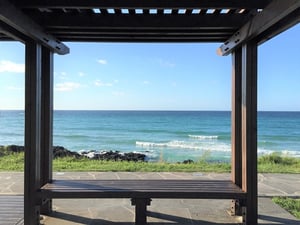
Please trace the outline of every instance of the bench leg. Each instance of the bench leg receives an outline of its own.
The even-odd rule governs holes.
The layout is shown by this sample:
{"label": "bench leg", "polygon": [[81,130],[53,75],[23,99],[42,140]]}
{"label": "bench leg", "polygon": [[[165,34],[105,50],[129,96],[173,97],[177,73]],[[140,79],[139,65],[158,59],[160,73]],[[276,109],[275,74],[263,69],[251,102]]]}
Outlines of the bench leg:
{"label": "bench leg", "polygon": [[242,225],[246,225],[247,223],[246,206],[246,201],[244,200],[234,199],[233,201],[232,199],[231,208],[231,216],[242,216]]}
{"label": "bench leg", "polygon": [[146,225],[147,223],[147,206],[150,205],[151,199],[149,198],[133,198],[131,199],[132,205],[135,205],[135,224],[138,225]]}
{"label": "bench leg", "polygon": [[242,214],[242,208],[241,203],[239,199],[233,199],[231,203],[231,216],[241,216]]}

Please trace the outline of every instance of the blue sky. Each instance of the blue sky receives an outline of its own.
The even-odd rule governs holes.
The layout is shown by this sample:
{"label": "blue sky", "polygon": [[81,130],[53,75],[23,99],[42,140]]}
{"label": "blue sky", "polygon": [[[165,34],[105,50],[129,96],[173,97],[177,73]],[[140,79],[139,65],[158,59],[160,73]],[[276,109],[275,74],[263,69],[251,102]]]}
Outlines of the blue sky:
{"label": "blue sky", "polygon": [[[54,100],[54,109],[126,110],[231,110],[231,56],[221,57],[216,54],[216,50],[222,43],[206,44],[149,44],[93,43],[66,43],[70,48],[71,54],[63,56],[55,55],[54,80],[55,91]],[[259,47],[258,82],[258,110],[300,111],[300,47],[299,43],[300,33],[300,26],[299,24]],[[24,109],[24,45],[16,42],[0,42],[0,109]]]}

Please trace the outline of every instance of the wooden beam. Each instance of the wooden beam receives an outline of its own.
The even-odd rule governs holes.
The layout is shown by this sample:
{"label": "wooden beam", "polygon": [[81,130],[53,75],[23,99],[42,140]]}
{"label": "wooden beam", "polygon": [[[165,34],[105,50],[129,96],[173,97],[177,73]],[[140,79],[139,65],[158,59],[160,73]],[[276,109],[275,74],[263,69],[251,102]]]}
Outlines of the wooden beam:
{"label": "wooden beam", "polygon": [[[52,175],[53,141],[53,53],[46,48],[42,46],[42,66],[41,87],[42,85],[41,100],[42,103],[41,108],[41,167],[41,186],[52,181]],[[42,205],[41,212],[44,214],[49,214],[52,210],[52,202],[50,198]]]}
{"label": "wooden beam", "polygon": [[93,28],[87,29],[71,28],[67,29],[63,28],[58,28],[56,29],[48,29],[48,31],[52,33],[56,36],[72,35],[76,36],[77,35],[89,35],[93,36],[100,35],[98,36],[107,35],[139,35],[143,34],[148,35],[158,35],[162,34],[163,30],[168,32],[164,34],[166,35],[188,35],[192,36],[193,35],[195,36],[200,35],[204,36],[217,35],[222,35],[226,36],[231,35],[234,30],[232,29],[222,29],[224,30],[216,29],[183,29],[185,28],[179,29],[153,29],[129,29],[131,28],[125,29],[127,28],[115,30],[107,28]]}
{"label": "wooden beam", "polygon": [[27,38],[26,36],[12,27],[1,21],[0,22],[0,32],[13,39],[14,40],[19,41],[24,43]]}
{"label": "wooden beam", "polygon": [[231,114],[232,118],[232,130],[231,134],[232,138],[232,158],[231,160],[232,166],[231,170],[232,180],[237,186],[242,187],[242,52],[241,48],[235,50],[232,54],[232,110]]}
{"label": "wooden beam", "polygon": [[164,36],[165,37],[157,36],[150,37],[144,36],[131,36],[127,37],[113,36],[107,36],[103,37],[99,36],[81,35],[83,36],[61,36],[61,38],[65,41],[72,42],[72,41],[76,42],[80,41],[85,42],[114,42],[121,43],[119,42],[134,43],[196,43],[203,42],[210,43],[217,42],[219,43],[225,40],[225,38],[219,37],[200,37],[202,36],[188,37],[183,36],[181,37],[175,37],[177,36],[172,37]]}
{"label": "wooden beam", "polygon": [[298,8],[298,9],[289,14],[289,15],[275,24],[267,30],[259,35],[257,38],[258,43],[261,44],[274,37],[282,32],[299,23],[300,23],[300,8]]}
{"label": "wooden beam", "polygon": [[55,39],[52,35],[46,34],[41,27],[30,18],[23,13],[22,11],[17,8],[7,0],[0,0],[0,21],[1,21],[7,24],[23,34],[43,45],[47,47],[53,51],[59,54],[65,54],[69,53],[69,48],[59,41]]}
{"label": "wooden beam", "polygon": [[33,42],[26,42],[25,49],[25,64],[26,62],[25,71],[25,162],[24,185],[24,225],[31,225],[39,224],[40,207],[37,205],[38,197],[38,191],[40,187],[41,180],[40,179],[40,165],[41,143],[41,71],[41,46],[32,41]]}
{"label": "wooden beam", "polygon": [[33,14],[33,18],[40,21],[46,29],[53,29],[57,28],[62,29],[82,29],[86,31],[89,29],[104,29],[114,31],[121,29],[159,29],[157,28],[168,29],[180,28],[185,30],[190,29],[199,30],[204,29],[217,29],[221,30],[226,29],[237,29],[245,23],[247,19],[247,15],[241,14],[236,15],[232,14],[228,15],[224,14],[216,15],[191,15],[187,16],[177,15],[136,15],[122,14],[116,15],[112,14],[104,15],[100,15],[96,14],[92,15],[79,15],[50,13],[42,16],[36,15]]}
{"label": "wooden beam", "polygon": [[231,53],[234,49],[240,46],[247,41],[257,37],[264,32],[274,25],[282,20],[294,11],[300,8],[300,0],[273,0],[270,4],[254,17],[251,19],[238,31],[222,45],[220,47],[217,51],[218,55],[227,55]]}
{"label": "wooden beam", "polygon": [[242,135],[242,189],[247,193],[246,208],[246,225],[257,225],[258,211],[258,207],[257,196],[258,192],[257,173],[257,43],[253,41],[245,43],[242,48]]}
{"label": "wooden beam", "polygon": [[92,0],[76,0],[68,1],[54,0],[48,1],[32,0],[30,1],[18,1],[18,5],[23,8],[87,8],[123,8],[127,9],[136,8],[150,9],[154,8],[156,9],[160,8],[162,9],[167,8],[178,9],[207,8],[220,9],[227,8],[225,9],[238,8],[252,9],[255,8],[263,8],[271,0],[232,0],[228,1],[220,0],[167,0],[161,1],[163,0],[100,0],[96,1]]}

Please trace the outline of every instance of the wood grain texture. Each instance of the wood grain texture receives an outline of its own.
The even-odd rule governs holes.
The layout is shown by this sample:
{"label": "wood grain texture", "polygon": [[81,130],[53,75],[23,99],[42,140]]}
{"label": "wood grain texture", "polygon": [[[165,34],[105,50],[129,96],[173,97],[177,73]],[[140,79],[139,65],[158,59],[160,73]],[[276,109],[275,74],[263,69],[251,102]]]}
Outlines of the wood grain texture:
{"label": "wood grain texture", "polygon": [[55,180],[51,183],[48,183],[41,188],[42,197],[55,198],[167,198],[182,199],[186,198],[205,199],[244,199],[247,195],[241,189],[230,181],[218,180]]}

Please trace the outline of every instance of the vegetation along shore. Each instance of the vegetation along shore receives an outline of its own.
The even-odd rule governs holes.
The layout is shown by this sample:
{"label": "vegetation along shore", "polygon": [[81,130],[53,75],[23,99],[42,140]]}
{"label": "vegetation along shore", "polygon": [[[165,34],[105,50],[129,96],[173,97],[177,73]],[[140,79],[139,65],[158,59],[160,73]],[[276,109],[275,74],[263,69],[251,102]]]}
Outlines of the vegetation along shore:
{"label": "vegetation along shore", "polygon": [[[53,149],[53,171],[119,171],[142,172],[167,172],[171,171],[184,172],[230,172],[231,166],[229,162],[221,162],[207,161],[205,157],[200,158],[196,161],[190,160],[185,160],[181,162],[174,163],[170,163],[162,161],[154,162],[147,162],[144,155],[140,153],[136,153],[132,152],[128,153],[123,153],[110,151],[98,153],[95,151],[83,152],[79,153],[70,151],[60,146],[55,146]],[[271,154],[259,157],[258,162],[258,171],[268,173],[300,173],[300,159],[291,157],[283,156],[276,154]],[[0,146],[0,171],[23,171],[24,167],[24,146],[8,145],[10,146]]]}
{"label": "vegetation along shore", "polygon": [[[229,162],[208,162],[205,157],[201,158],[197,161],[190,160],[186,160],[182,162],[170,163],[162,161],[154,162],[147,162],[145,155],[138,153],[131,152],[129,153],[123,153],[111,151],[103,152],[91,151],[78,153],[70,151],[60,146],[55,146],[53,149],[53,171],[99,171],[103,172],[108,171],[145,172],[214,172],[230,172],[231,166]],[[259,172],[270,173],[300,173],[300,158],[284,157],[274,153],[269,155],[261,156],[258,161],[258,168]],[[0,146],[0,171],[23,171],[24,167],[24,146],[11,145],[7,146]],[[283,197],[274,197],[273,201],[288,211],[297,218],[300,219],[300,199],[294,199]]]}

